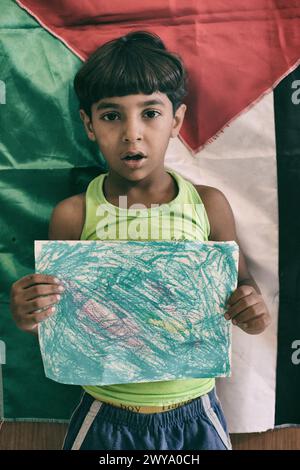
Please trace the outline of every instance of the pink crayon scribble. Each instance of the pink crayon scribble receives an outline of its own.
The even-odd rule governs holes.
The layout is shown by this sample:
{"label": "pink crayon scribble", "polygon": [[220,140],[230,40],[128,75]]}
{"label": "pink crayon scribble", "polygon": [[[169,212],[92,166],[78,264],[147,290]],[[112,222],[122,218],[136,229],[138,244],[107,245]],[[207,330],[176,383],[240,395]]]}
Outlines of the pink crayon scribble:
{"label": "pink crayon scribble", "polygon": [[82,309],[83,315],[87,316],[100,327],[113,335],[117,337],[129,336],[133,336],[139,333],[139,328],[133,319],[127,318],[119,318],[115,313],[108,309],[102,304],[101,304],[91,299],[84,304]]}

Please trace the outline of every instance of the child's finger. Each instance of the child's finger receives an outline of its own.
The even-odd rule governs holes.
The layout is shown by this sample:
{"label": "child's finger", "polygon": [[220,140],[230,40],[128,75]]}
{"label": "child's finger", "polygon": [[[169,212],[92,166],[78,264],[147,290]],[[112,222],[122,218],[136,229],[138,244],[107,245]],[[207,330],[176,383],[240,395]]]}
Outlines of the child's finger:
{"label": "child's finger", "polygon": [[252,308],[260,303],[261,302],[254,297],[248,296],[246,298],[242,299],[236,304],[235,305],[230,307],[224,315],[226,319],[233,319],[238,315],[250,308]]}
{"label": "child's finger", "polygon": [[60,280],[54,276],[42,274],[41,274],[36,273],[25,276],[14,283],[14,285],[24,289],[28,288],[33,285],[36,284],[40,283],[49,284],[60,284]]}
{"label": "child's finger", "polygon": [[265,330],[266,327],[271,323],[271,319],[270,318],[267,314],[264,314],[260,316],[246,322],[238,324],[238,326],[246,332],[250,334],[257,334]]}
{"label": "child's finger", "polygon": [[64,291],[64,287],[62,285],[54,284],[37,284],[35,285],[30,287],[24,290],[23,295],[24,300],[30,301],[31,300],[40,296],[51,295],[56,294],[60,294]]}
{"label": "child's finger", "polygon": [[260,308],[255,308],[255,306],[251,309],[247,309],[239,314],[235,315],[232,320],[233,324],[238,324],[249,321],[262,315],[264,312],[263,306],[261,304]]}
{"label": "child's finger", "polygon": [[21,322],[19,322],[19,328],[20,326],[23,331],[33,332],[31,333],[37,333],[38,325],[40,323],[48,318],[53,314],[54,314],[56,310],[55,306],[52,305],[47,308],[42,310],[40,309],[27,315],[23,318]]}
{"label": "child's finger", "polygon": [[36,325],[36,324],[40,323],[48,318],[53,314],[56,312],[56,307],[53,305],[52,305],[47,308],[41,311],[36,311],[29,314],[29,320],[31,323]]}
{"label": "child's finger", "polygon": [[48,307],[59,302],[61,298],[61,295],[57,294],[53,295],[50,295],[42,297],[38,297],[35,299],[31,301],[26,302],[25,306],[24,307],[23,313],[32,313],[37,310]]}
{"label": "child's finger", "polygon": [[227,303],[231,305],[236,304],[240,300],[246,297],[255,293],[255,289],[251,286],[247,285],[243,285],[238,287],[237,288],[227,301]]}

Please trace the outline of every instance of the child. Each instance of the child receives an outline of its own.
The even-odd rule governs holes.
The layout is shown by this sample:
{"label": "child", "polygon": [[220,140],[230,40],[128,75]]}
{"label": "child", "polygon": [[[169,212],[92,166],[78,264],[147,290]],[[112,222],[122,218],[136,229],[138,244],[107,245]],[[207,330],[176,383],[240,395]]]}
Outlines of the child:
{"label": "child", "polygon": [[[76,74],[74,85],[80,104],[80,114],[89,139],[96,142],[108,164],[109,171],[96,177],[89,185],[86,192],[61,201],[55,208],[50,221],[49,238],[60,240],[94,240],[108,238],[119,230],[126,220],[136,220],[131,208],[132,204],[143,204],[146,208],[142,212],[141,222],[154,221],[160,230],[160,239],[166,238],[159,216],[159,208],[163,205],[173,209],[173,228],[179,227],[175,203],[189,204],[193,207],[200,204],[203,211],[192,211],[190,220],[197,236],[183,229],[178,238],[222,241],[237,240],[234,219],[230,205],[221,191],[209,186],[195,186],[174,171],[165,171],[164,156],[170,139],[178,136],[187,106],[181,102],[185,95],[186,74],[180,58],[167,50],[158,36],[145,32],[133,32],[105,44],[95,51]],[[131,450],[166,449],[170,450],[231,449],[224,415],[215,391],[214,377],[202,379],[190,379],[102,386],[85,386],[81,401],[72,416],[63,449]],[[63,288],[53,276],[34,274],[22,278],[12,285],[11,308],[16,324],[24,331],[37,332],[37,324],[55,313],[55,304],[59,301]],[[270,316],[259,289],[249,273],[243,255],[240,250],[237,288],[228,301],[229,307],[225,317],[249,334],[260,334],[270,324]],[[115,219],[106,219],[106,226],[97,216],[97,209],[103,203],[115,211]],[[127,196],[125,205],[120,203],[119,196]],[[175,239],[173,231],[169,239]]]}

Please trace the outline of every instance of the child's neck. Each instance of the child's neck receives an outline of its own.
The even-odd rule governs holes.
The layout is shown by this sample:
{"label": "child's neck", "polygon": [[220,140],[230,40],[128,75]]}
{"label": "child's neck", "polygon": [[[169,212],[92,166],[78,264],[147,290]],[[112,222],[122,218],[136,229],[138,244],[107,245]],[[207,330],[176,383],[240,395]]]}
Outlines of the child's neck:
{"label": "child's neck", "polygon": [[134,204],[142,204],[147,207],[151,207],[152,204],[159,204],[159,205],[170,202],[177,196],[178,192],[177,182],[173,178],[164,168],[160,174],[152,174],[139,181],[130,181],[113,172],[109,172],[107,176],[104,180],[103,189],[104,195],[107,201],[115,206],[119,206],[119,196],[127,196],[127,208],[131,207]]}

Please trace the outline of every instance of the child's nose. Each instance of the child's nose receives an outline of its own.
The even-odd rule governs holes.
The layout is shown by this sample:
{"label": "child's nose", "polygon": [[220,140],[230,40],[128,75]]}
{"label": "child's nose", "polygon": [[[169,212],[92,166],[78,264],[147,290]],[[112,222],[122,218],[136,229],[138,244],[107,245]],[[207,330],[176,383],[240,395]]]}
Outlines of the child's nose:
{"label": "child's nose", "polygon": [[123,134],[123,141],[126,142],[133,142],[137,141],[142,140],[142,131],[141,129],[135,121],[132,121],[127,123],[124,127]]}

